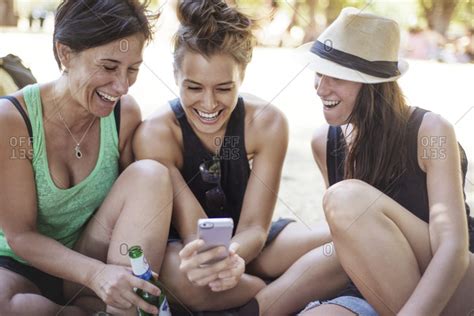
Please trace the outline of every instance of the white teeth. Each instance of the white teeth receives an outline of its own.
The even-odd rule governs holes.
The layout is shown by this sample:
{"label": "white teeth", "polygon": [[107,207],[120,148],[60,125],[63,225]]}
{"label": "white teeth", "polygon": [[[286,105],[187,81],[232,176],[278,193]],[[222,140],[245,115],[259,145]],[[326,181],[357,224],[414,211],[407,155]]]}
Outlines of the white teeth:
{"label": "white teeth", "polygon": [[326,100],[322,100],[324,106],[329,107],[334,107],[340,103],[342,101]]}
{"label": "white teeth", "polygon": [[208,113],[197,110],[198,113],[200,117],[201,117],[207,120],[212,120],[216,118],[219,114],[219,111],[212,113]]}
{"label": "white teeth", "polygon": [[118,97],[114,97],[97,90],[97,92],[101,97],[107,101],[114,102],[115,102],[120,98]]}

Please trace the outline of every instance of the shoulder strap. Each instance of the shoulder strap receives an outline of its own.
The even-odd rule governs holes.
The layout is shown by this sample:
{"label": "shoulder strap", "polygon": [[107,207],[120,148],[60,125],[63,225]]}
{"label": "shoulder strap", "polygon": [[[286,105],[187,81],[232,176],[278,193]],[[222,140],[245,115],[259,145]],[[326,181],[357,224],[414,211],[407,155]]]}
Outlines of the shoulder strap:
{"label": "shoulder strap", "polygon": [[342,146],[341,138],[343,137],[342,130],[339,126],[329,126],[328,131],[327,143],[326,150],[326,164],[328,173],[328,177],[329,185],[332,185],[342,180],[344,175],[344,147],[340,147]]}
{"label": "shoulder strap", "polygon": [[117,137],[119,137],[120,133],[121,114],[121,101],[119,100],[116,105],[114,109],[114,113],[115,121],[117,132]]}
{"label": "shoulder strap", "polygon": [[27,114],[19,102],[15,97],[11,96],[2,96],[0,99],[6,99],[10,101],[17,109],[20,113],[24,120],[26,124],[30,138],[34,137],[33,136],[32,128],[30,120]]}

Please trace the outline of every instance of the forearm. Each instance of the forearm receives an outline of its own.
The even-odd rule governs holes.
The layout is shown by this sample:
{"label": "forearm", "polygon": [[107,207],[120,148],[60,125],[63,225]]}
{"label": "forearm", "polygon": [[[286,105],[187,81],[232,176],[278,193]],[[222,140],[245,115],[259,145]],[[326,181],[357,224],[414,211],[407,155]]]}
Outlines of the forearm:
{"label": "forearm", "polygon": [[422,277],[415,290],[401,310],[399,315],[440,315],[459,284],[465,273],[469,263],[468,253],[463,249],[447,244],[439,247]]}
{"label": "forearm", "polygon": [[252,227],[239,232],[233,237],[232,242],[237,242],[240,246],[237,252],[238,255],[244,259],[246,263],[248,263],[258,256],[262,249],[265,243],[267,235],[265,231],[259,227]]}
{"label": "forearm", "polygon": [[87,286],[89,282],[96,274],[100,272],[103,263],[98,260],[85,256],[66,247],[55,240],[35,232],[27,232],[17,236],[10,241],[12,249],[16,254],[24,259],[31,265],[47,273],[63,279]]}

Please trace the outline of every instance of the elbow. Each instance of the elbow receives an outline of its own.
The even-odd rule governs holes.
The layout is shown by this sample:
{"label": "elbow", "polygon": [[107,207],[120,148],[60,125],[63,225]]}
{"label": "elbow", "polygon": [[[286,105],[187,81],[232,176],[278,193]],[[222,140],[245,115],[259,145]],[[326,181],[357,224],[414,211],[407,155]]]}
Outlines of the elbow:
{"label": "elbow", "polygon": [[467,269],[470,263],[470,258],[469,245],[467,239],[465,240],[457,240],[452,242],[446,243],[440,245],[439,250],[444,247],[445,251],[441,251],[451,257],[454,261],[456,265],[456,270],[460,272],[460,273],[464,273]]}
{"label": "elbow", "polygon": [[26,236],[27,238],[28,232],[20,232],[22,233],[6,234],[5,233],[6,241],[13,252],[18,256],[23,258],[24,256],[23,254],[27,252],[28,251],[24,251],[24,248],[28,243],[25,239]]}
{"label": "elbow", "polygon": [[22,234],[7,234],[5,235],[7,243],[11,249],[15,254],[20,255],[21,251],[22,242],[23,236]]}

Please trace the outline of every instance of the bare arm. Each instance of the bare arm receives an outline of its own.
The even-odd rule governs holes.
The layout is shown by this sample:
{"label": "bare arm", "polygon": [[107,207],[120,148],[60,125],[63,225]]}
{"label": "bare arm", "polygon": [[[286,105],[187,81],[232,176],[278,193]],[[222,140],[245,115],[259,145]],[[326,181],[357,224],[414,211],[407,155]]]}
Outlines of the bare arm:
{"label": "bare arm", "polygon": [[121,102],[121,117],[120,128],[119,141],[120,163],[120,171],[125,170],[135,159],[133,155],[132,147],[132,143],[133,137],[135,131],[138,127],[142,120],[141,115],[140,109],[137,103],[132,96],[128,95],[122,97]]}
{"label": "bare arm", "polygon": [[[418,154],[427,173],[427,182],[430,211],[430,219],[429,228],[431,245],[433,257],[415,290],[400,312],[404,315],[439,315],[446,305],[459,284],[469,264],[468,237],[465,206],[463,199],[459,151],[453,127],[446,121],[433,113],[427,113],[419,132],[419,145]],[[431,140],[429,146],[423,146],[427,140]]]}
{"label": "bare arm", "polygon": [[0,166],[0,195],[2,203],[0,205],[0,226],[3,231],[10,246],[15,253],[37,268],[51,274],[80,284],[87,285],[92,276],[100,270],[103,264],[99,261],[82,255],[69,249],[58,242],[39,233],[36,226],[37,208],[35,183],[31,161],[25,157],[15,154],[25,150],[30,151],[32,146],[26,145],[20,147],[12,146],[12,140],[29,139],[25,124],[19,113],[9,102],[0,101]]}
{"label": "bare arm", "polygon": [[326,124],[318,128],[317,128],[313,135],[311,143],[312,151],[314,159],[320,171],[325,183],[326,188],[328,188],[329,184],[327,166],[326,151],[328,130],[329,126]]}
{"label": "bare arm", "polygon": [[240,247],[237,252],[247,263],[258,256],[265,243],[270,225],[278,194],[283,164],[288,144],[288,125],[286,119],[282,113],[271,105],[264,108],[258,108],[246,132],[252,140],[254,151],[253,165],[245,194],[240,218],[233,241],[239,243]]}

